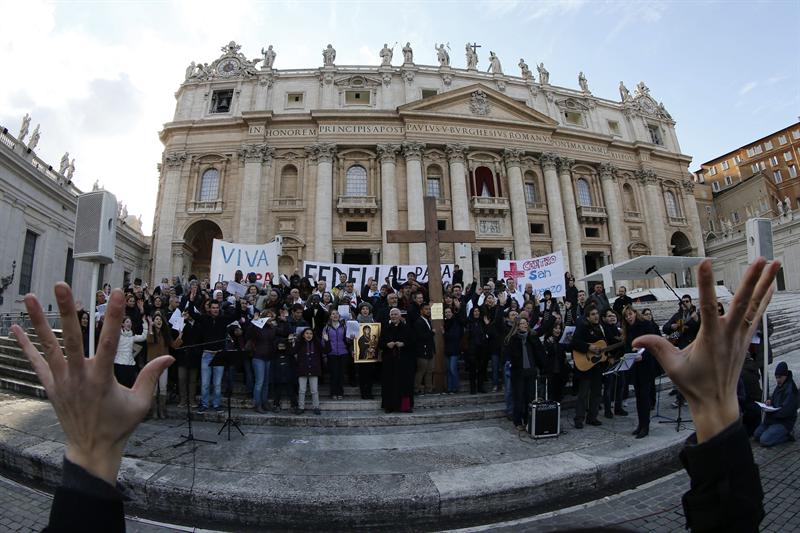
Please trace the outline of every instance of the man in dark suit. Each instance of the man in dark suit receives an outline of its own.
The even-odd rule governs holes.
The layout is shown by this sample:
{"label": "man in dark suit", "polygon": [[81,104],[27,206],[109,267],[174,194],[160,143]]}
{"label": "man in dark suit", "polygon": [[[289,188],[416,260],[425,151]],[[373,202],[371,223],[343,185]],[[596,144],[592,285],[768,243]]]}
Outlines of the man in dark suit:
{"label": "man in dark suit", "polygon": [[431,318],[431,308],[429,303],[423,303],[420,307],[420,314],[413,326],[413,330],[416,341],[416,346],[417,368],[415,376],[415,390],[418,394],[433,393],[432,373],[435,348],[434,335]]}

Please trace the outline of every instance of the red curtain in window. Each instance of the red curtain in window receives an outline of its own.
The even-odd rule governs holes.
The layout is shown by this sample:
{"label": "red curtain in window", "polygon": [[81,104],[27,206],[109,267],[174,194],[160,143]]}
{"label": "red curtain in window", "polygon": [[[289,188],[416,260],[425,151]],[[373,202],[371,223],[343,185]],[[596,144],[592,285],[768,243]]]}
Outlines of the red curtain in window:
{"label": "red curtain in window", "polygon": [[475,169],[475,189],[474,194],[480,197],[485,187],[489,192],[490,196],[495,197],[497,196],[495,189],[493,173],[489,168],[482,166]]}

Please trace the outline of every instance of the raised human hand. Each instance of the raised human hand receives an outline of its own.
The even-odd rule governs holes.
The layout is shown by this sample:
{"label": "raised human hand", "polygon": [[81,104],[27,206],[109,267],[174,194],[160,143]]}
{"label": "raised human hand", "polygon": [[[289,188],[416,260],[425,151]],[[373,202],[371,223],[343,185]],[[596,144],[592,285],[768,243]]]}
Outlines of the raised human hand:
{"label": "raised human hand", "polygon": [[718,316],[713,274],[710,259],[703,260],[698,269],[699,301],[701,324],[699,332],[694,342],[681,350],[669,343],[666,338],[654,335],[641,336],[632,342],[635,347],[643,347],[652,353],[688,401],[696,428],[698,442],[706,441],[726,428],[739,417],[736,387],[748,346],[774,291],[773,281],[781,265],[776,260],[768,265],[763,257],[753,262],[744,274],[727,313],[723,316]]}
{"label": "raised human hand", "polygon": [[116,481],[124,447],[130,435],[148,412],[158,377],[174,360],[171,356],[161,356],[148,363],[141,371],[132,389],[119,384],[113,376],[113,364],[120,335],[124,302],[122,290],[115,289],[109,298],[105,317],[106,327],[102,330],[95,357],[87,360],[83,355],[82,335],[70,286],[60,281],[54,288],[63,329],[64,351],[44,317],[41,305],[34,294],[25,295],[25,305],[44,350],[44,356],[35,348],[22,328],[16,325],[11,328],[17,341],[32,365],[45,389],[66,437],[66,457],[91,473],[113,485]]}

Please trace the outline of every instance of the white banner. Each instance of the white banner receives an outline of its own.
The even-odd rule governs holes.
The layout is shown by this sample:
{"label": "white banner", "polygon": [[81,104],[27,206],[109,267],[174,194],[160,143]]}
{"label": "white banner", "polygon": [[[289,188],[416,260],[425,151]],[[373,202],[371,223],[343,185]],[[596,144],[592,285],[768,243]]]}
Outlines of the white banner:
{"label": "white banner", "polygon": [[512,277],[516,282],[520,290],[524,289],[527,284],[531,284],[535,295],[540,299],[544,290],[550,290],[553,297],[561,297],[566,296],[565,277],[565,269],[561,250],[548,255],[534,258],[517,260],[498,260],[497,271],[497,278],[507,279]]}
{"label": "white banner", "polygon": [[[406,281],[408,273],[414,273],[418,282],[426,284],[428,276],[428,269],[426,265],[362,265],[326,263],[307,261],[303,262],[303,277],[309,276],[318,281],[325,280],[329,291],[340,283],[340,274],[345,274],[348,280],[353,280],[355,288],[359,291],[370,277],[377,280],[379,287],[386,283],[385,279],[391,275],[395,276],[397,283],[401,284]],[[453,264],[443,264],[440,269],[443,282],[452,283]]]}
{"label": "white banner", "polygon": [[226,242],[218,239],[213,239],[211,265],[211,285],[218,281],[231,281],[235,279],[235,272],[240,269],[244,275],[245,279],[250,272],[255,272],[257,280],[269,283],[278,273],[278,256],[281,249],[281,241],[277,240],[264,244],[246,244]]}

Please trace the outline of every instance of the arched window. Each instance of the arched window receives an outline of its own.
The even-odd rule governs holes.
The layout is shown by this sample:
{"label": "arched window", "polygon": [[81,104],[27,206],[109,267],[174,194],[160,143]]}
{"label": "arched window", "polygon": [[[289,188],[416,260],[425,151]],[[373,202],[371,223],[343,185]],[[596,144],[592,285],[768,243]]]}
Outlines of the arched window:
{"label": "arched window", "polygon": [[638,212],[635,196],[633,189],[631,185],[626,182],[623,186],[623,190],[624,206],[625,210],[633,212]]}
{"label": "arched window", "polygon": [[670,191],[665,191],[664,195],[666,208],[668,216],[675,218],[680,217],[680,210],[674,194]]}
{"label": "arched window", "polygon": [[201,180],[198,200],[201,202],[210,202],[218,200],[219,188],[219,171],[214,168],[210,168],[203,173]]}
{"label": "arched window", "polygon": [[428,166],[426,171],[427,189],[427,195],[436,197],[437,198],[443,198],[444,196],[442,188],[442,170],[437,164]]}
{"label": "arched window", "polygon": [[287,165],[281,170],[279,196],[282,198],[298,198],[298,169],[293,165]]}
{"label": "arched window", "polygon": [[531,172],[526,172],[524,176],[524,191],[526,204],[530,206],[541,202],[537,184],[536,176]]}
{"label": "arched window", "polygon": [[591,206],[592,202],[590,188],[588,183],[584,178],[579,178],[576,183],[577,192],[578,200],[578,205],[583,206]]}
{"label": "arched window", "polygon": [[368,191],[367,182],[367,171],[363,166],[357,165],[353,165],[346,171],[345,196],[367,196]]}

